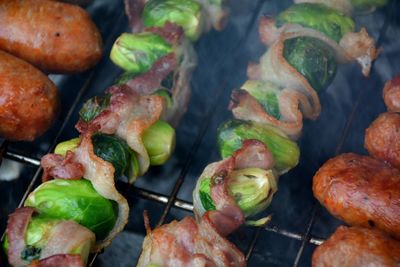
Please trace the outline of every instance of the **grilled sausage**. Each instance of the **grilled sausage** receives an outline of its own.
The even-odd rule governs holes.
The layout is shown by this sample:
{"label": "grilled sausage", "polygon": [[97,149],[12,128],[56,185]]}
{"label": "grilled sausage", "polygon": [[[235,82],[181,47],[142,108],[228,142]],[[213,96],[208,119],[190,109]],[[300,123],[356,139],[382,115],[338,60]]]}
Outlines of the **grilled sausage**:
{"label": "grilled sausage", "polygon": [[75,5],[44,0],[0,0],[0,49],[4,50],[27,61],[46,72],[51,73],[74,73],[84,71],[91,67],[100,59],[102,51],[102,46],[101,35],[85,10]]}
{"label": "grilled sausage", "polygon": [[313,179],[313,193],[320,203],[326,207],[331,214],[351,225],[355,225],[369,227],[376,227],[400,239],[400,171],[378,160],[371,157],[350,153],[338,156],[328,161],[318,170]]}
{"label": "grilled sausage", "polygon": [[398,267],[400,264],[400,242],[390,238],[381,231],[358,227],[350,227],[340,226],[332,236],[314,251],[312,259],[312,267],[359,267],[376,266],[385,267]]}
{"label": "grilled sausage", "polygon": [[393,166],[400,169],[400,114],[396,113],[388,113],[382,113],[369,127],[366,131],[365,142],[364,146],[373,157],[389,162]]}
{"label": "grilled sausage", "polygon": [[0,51],[0,135],[11,140],[32,140],[46,131],[54,120],[59,106],[58,93],[54,84],[40,71],[28,63],[7,53]]}
{"label": "grilled sausage", "polygon": [[383,95],[384,101],[389,111],[396,112],[400,112],[400,75],[387,82],[386,83],[383,91]]}

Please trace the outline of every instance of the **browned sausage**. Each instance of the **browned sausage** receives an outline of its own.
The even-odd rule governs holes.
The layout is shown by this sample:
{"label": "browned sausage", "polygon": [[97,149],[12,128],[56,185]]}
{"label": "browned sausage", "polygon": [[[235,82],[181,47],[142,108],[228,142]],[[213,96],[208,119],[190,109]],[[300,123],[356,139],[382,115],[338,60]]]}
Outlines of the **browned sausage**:
{"label": "browned sausage", "polygon": [[312,259],[312,267],[365,267],[369,266],[396,267],[400,266],[400,242],[390,238],[381,231],[358,227],[350,227],[340,226],[332,236],[314,251]]}
{"label": "browned sausage", "polygon": [[84,71],[91,67],[100,59],[102,51],[102,43],[100,34],[96,27],[85,10],[79,7],[74,5],[43,0],[0,0],[0,49],[4,50],[27,61],[46,72],[51,73],[72,73]]}
{"label": "browned sausage", "polygon": [[349,224],[368,227],[376,227],[400,239],[400,171],[390,166],[379,160],[366,156],[350,153],[338,156],[328,161],[318,170],[313,179],[313,193],[320,203],[325,206],[330,213]]}
{"label": "browned sausage", "polygon": [[0,51],[0,135],[11,140],[32,140],[46,131],[54,120],[59,106],[58,93],[54,84],[40,71],[28,63],[7,53]]}
{"label": "browned sausage", "polygon": [[383,91],[383,95],[384,101],[389,111],[398,112],[400,112],[400,75],[386,83]]}
{"label": "browned sausage", "polygon": [[388,162],[393,166],[400,169],[400,114],[396,113],[382,113],[369,127],[366,131],[365,142],[365,147],[371,155],[376,158],[381,159]]}

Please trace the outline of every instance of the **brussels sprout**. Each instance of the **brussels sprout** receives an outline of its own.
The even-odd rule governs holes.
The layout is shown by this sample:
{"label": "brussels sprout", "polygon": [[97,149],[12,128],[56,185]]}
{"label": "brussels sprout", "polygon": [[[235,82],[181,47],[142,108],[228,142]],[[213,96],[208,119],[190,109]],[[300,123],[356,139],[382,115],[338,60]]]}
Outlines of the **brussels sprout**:
{"label": "brussels sprout", "polygon": [[325,88],[330,84],[336,73],[337,65],[335,58],[334,51],[322,41],[311,37],[299,37],[297,38],[289,39],[284,42],[284,49],[283,51],[285,59],[307,79],[310,84],[316,91],[320,91]]}
{"label": "brussels sprout", "polygon": [[286,172],[298,164],[300,153],[299,149],[296,143],[291,140],[282,132],[274,126],[264,125],[257,124],[253,122],[247,122],[236,120],[229,120],[222,125],[218,130],[218,144],[221,156],[226,159],[242,146],[243,141],[250,139],[256,139],[264,143],[271,152],[274,158],[276,170],[280,173]]}
{"label": "brussels sprout", "polygon": [[338,43],[346,33],[355,31],[355,22],[349,17],[334,9],[328,7],[322,4],[317,4],[303,3],[290,6],[287,10],[283,11],[276,19],[276,25],[280,27],[287,23],[299,24],[305,27],[314,29],[323,33]]}
{"label": "brussels sprout", "polygon": [[175,129],[166,122],[159,120],[146,130],[143,135],[143,142],[149,156],[151,165],[161,165],[165,163],[170,157],[175,147]]}
{"label": "brussels sprout", "polygon": [[65,156],[68,151],[73,151],[76,149],[80,142],[80,138],[75,138],[59,143],[55,148],[54,153],[57,154],[64,156]]}
{"label": "brussels sprout", "polygon": [[[272,171],[273,170],[265,170],[258,168],[247,168],[235,171],[229,176],[228,187],[229,192],[234,198],[237,204],[243,212],[246,217],[252,216],[265,210],[271,202],[273,195],[277,190],[277,186],[276,179]],[[211,210],[215,210],[215,204],[214,204],[210,194],[211,189],[210,188],[211,178],[202,179],[199,189],[199,194],[202,206],[206,211]]]}
{"label": "brussels sprout", "polygon": [[125,141],[115,136],[98,133],[92,136],[92,140],[94,149],[94,153],[99,157],[106,161],[111,163],[114,167],[115,171],[115,177],[120,177],[124,174],[127,174],[130,169],[133,171],[132,175],[138,175],[139,171],[139,164],[134,151],[129,147]]}
{"label": "brussels sprout", "polygon": [[107,94],[103,96],[96,96],[92,98],[85,102],[79,113],[81,119],[86,122],[90,122],[91,121],[96,117],[110,105],[111,94]]}
{"label": "brussels sprout", "polygon": [[181,26],[184,30],[185,34],[190,40],[194,41],[198,39],[202,31],[203,24],[202,19],[203,21],[202,6],[195,0],[149,0],[145,5],[142,18],[143,18],[143,22],[146,27],[162,27],[167,21]]}
{"label": "brussels sprout", "polygon": [[124,33],[115,41],[111,51],[110,59],[117,65],[126,71],[135,74],[140,74],[149,71],[155,62],[162,57],[172,52],[173,52],[173,47],[162,37],[156,34],[147,32],[134,34]]}
{"label": "brussels sprout", "polygon": [[48,218],[63,220],[72,220],[86,227],[95,233],[97,239],[101,240],[105,238],[111,229],[113,228],[118,216],[118,208],[115,202],[104,198],[98,194],[89,181],[84,179],[78,180],[70,180],[56,179],[44,183],[34,190],[28,197],[23,206],[33,207],[41,214]]}
{"label": "brussels sprout", "polygon": [[350,1],[354,8],[361,10],[366,10],[377,7],[381,7],[387,4],[388,2],[388,0],[350,0]]}
{"label": "brussels sprout", "polygon": [[[42,250],[48,242],[51,235],[53,229],[61,220],[54,219],[41,215],[36,216],[32,217],[28,225],[25,235],[25,242],[26,246],[21,254],[21,259],[30,262],[39,259],[41,255]],[[69,252],[72,254],[80,254],[84,262],[87,262],[90,250],[93,244],[92,244],[91,240],[86,240],[86,242],[81,244],[72,251]],[[8,249],[9,245],[7,236],[6,234],[3,243],[3,247],[6,254],[8,254]]]}
{"label": "brussels sprout", "polygon": [[249,80],[240,88],[246,91],[256,99],[262,106],[267,113],[272,116],[279,120],[281,117],[278,98],[280,91],[273,83],[265,81],[257,80]]}

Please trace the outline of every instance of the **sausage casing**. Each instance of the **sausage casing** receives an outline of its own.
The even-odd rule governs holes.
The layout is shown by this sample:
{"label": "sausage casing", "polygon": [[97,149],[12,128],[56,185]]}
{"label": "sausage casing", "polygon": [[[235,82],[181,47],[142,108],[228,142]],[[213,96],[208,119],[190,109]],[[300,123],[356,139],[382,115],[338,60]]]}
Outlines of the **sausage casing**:
{"label": "sausage casing", "polygon": [[10,140],[20,140],[31,141],[46,131],[56,117],[59,105],[57,89],[51,80],[40,71],[28,63],[7,53],[0,51],[0,136],[4,137]]}
{"label": "sausage casing", "polygon": [[387,112],[383,113],[367,128],[365,138],[365,147],[371,155],[375,157],[383,160],[389,162],[393,166],[400,169],[400,114],[396,113]]}
{"label": "sausage casing", "polygon": [[312,267],[365,267],[369,266],[396,267],[400,266],[400,242],[390,238],[382,232],[377,230],[358,227],[350,227],[340,226],[331,237],[316,249],[313,254],[312,261]]}
{"label": "sausage casing", "polygon": [[102,52],[102,46],[101,35],[85,10],[77,6],[69,4],[43,0],[0,0],[0,49],[4,50],[31,63],[31,64],[48,73],[71,73],[82,72],[93,66],[100,59]]}
{"label": "sausage casing", "polygon": [[350,225],[355,225],[369,227],[376,227],[400,239],[400,171],[376,159],[366,156],[350,153],[348,154],[343,154],[327,161],[318,171],[313,178],[313,193],[320,203],[325,206],[330,213]]}

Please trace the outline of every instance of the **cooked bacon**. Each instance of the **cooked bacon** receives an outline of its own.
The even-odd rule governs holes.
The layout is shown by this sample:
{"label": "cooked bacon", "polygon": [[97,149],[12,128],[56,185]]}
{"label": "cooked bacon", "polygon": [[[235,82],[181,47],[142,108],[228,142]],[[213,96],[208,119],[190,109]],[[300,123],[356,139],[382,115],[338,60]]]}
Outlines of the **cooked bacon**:
{"label": "cooked bacon", "polygon": [[119,210],[118,211],[118,218],[113,228],[104,240],[98,240],[94,250],[98,251],[110,244],[113,239],[118,233],[122,231],[128,220],[129,208],[127,201],[116,189],[114,179],[114,168],[111,163],[107,162],[95,155],[90,132],[81,135],[81,143],[75,151],[77,161],[83,165],[85,171],[84,174],[84,178],[90,181],[97,192],[103,197],[114,201],[118,203]]}
{"label": "cooked bacon", "polygon": [[157,228],[149,232],[145,238],[143,245],[143,250],[137,266],[146,266],[150,264],[155,264],[161,266],[227,266],[245,266],[245,260],[244,256],[236,247],[223,237],[219,235],[214,226],[212,221],[205,217],[199,224],[194,219],[189,216],[179,222],[175,221]]}
{"label": "cooked bacon", "polygon": [[[320,102],[316,91],[311,86],[305,77],[300,73],[291,65],[287,62],[283,55],[284,43],[287,37],[287,36],[282,35],[269,49],[266,54],[261,57],[259,66],[252,64],[248,71],[252,75],[252,79],[267,81],[271,82],[281,88],[295,91],[299,94],[303,94],[307,101],[303,100],[302,101],[304,109],[302,110],[304,118],[315,119],[319,116],[321,109]],[[305,106],[304,102],[310,103]],[[258,77],[254,74],[260,75]]]}
{"label": "cooked bacon", "polygon": [[84,267],[82,260],[80,255],[66,254],[60,254],[58,255],[54,255],[50,257],[43,259],[39,261],[34,261],[27,267]]}
{"label": "cooked bacon", "polygon": [[145,5],[147,1],[148,0],[124,0],[125,6],[125,12],[127,16],[129,21],[129,25],[133,33],[139,32],[143,29],[143,25],[141,17]]}
{"label": "cooked bacon", "polygon": [[281,119],[276,118],[267,113],[259,102],[245,90],[234,90],[232,93],[230,107],[235,118],[247,121],[253,121],[262,124],[272,125],[282,130],[286,134],[293,139],[296,139],[300,136],[303,124],[303,113],[311,113],[311,107],[309,102],[305,95],[293,90],[283,89],[280,93],[278,97],[280,113],[281,113]]}
{"label": "cooked bacon", "polygon": [[29,224],[30,219],[35,211],[33,208],[23,207],[24,208],[19,208],[14,211],[14,213],[10,214],[8,220],[7,224],[6,233],[9,245],[8,252],[8,261],[11,265],[16,266],[24,266],[29,263],[21,259],[21,254],[25,247],[25,233]]}
{"label": "cooked bacon", "polygon": [[49,238],[47,244],[43,247],[41,252],[40,259],[45,259],[56,255],[69,253],[81,245],[87,243],[88,241],[94,245],[96,240],[95,234],[87,228],[73,221],[62,221],[53,227]]}
{"label": "cooked bacon", "polygon": [[168,22],[161,28],[162,27],[148,27],[143,30],[146,32],[151,32],[160,35],[172,45],[178,45],[182,38],[184,33],[183,28],[175,24]]}
{"label": "cooked bacon", "polygon": [[66,179],[77,180],[83,178],[84,170],[82,164],[74,160],[75,154],[71,151],[67,151],[66,157],[56,154],[48,154],[44,156],[41,160],[41,164],[44,170],[42,178],[42,182],[45,182],[53,178]]}
{"label": "cooked bacon", "polygon": [[177,65],[177,59],[175,53],[171,53],[161,58],[153,64],[151,70],[134,78],[125,84],[130,87],[135,91],[143,95],[149,95],[153,93],[158,90],[161,86],[162,81],[171,73],[176,69]]}
{"label": "cooked bacon", "polygon": [[383,98],[388,110],[392,112],[400,112],[400,75],[399,75],[393,79],[386,82],[383,92]]}

